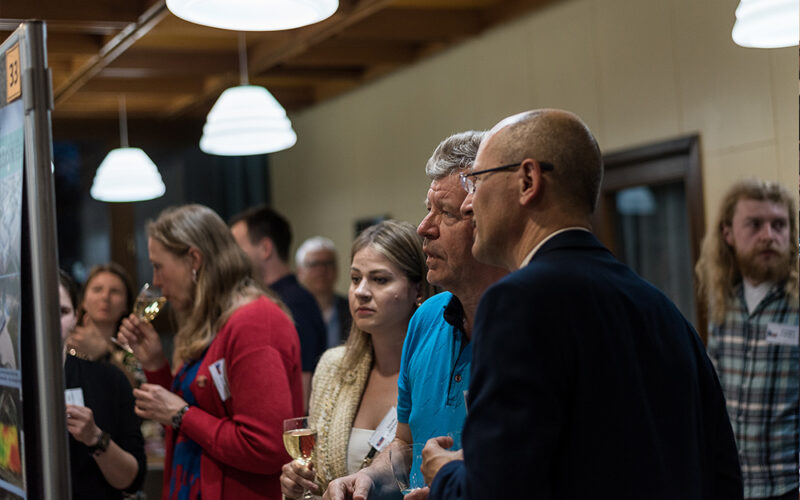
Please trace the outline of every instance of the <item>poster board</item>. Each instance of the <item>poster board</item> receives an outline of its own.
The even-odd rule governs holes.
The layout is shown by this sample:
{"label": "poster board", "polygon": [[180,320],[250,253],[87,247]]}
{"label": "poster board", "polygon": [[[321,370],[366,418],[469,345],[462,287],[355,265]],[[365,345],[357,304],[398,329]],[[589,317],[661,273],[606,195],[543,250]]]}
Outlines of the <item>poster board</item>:
{"label": "poster board", "polygon": [[52,90],[46,62],[45,27],[44,22],[32,21],[21,24],[0,46],[0,197],[0,499],[51,499],[70,498],[69,469],[64,408],[63,381],[59,330],[57,264],[50,113],[52,109]]}

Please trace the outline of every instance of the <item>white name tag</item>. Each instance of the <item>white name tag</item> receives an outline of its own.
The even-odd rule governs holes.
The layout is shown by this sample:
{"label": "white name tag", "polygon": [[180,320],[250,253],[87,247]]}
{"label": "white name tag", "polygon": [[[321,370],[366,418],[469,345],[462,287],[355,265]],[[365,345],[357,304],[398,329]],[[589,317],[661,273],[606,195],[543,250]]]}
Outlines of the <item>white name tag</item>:
{"label": "white name tag", "polygon": [[392,406],[368,440],[369,444],[379,452],[381,451],[394,439],[398,422],[397,417],[396,407]]}
{"label": "white name tag", "polygon": [[83,392],[82,388],[72,388],[65,390],[65,403],[69,405],[81,406],[85,406]]}
{"label": "white name tag", "polygon": [[230,396],[229,388],[225,370],[225,362],[224,358],[216,361],[209,366],[210,371],[213,381],[221,399],[224,403]]}
{"label": "white name tag", "polygon": [[768,323],[767,327],[766,340],[768,344],[797,346],[800,339],[800,327],[797,325],[774,323]]}

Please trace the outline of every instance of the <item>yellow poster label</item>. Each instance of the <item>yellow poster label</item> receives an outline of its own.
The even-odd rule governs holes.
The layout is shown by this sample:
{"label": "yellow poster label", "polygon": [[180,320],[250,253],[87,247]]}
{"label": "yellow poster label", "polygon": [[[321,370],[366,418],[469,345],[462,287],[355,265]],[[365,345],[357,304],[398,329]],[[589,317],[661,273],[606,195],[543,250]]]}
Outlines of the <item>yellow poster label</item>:
{"label": "yellow poster label", "polygon": [[6,89],[7,103],[9,103],[17,98],[21,95],[20,57],[19,56],[19,44],[16,44],[6,51]]}

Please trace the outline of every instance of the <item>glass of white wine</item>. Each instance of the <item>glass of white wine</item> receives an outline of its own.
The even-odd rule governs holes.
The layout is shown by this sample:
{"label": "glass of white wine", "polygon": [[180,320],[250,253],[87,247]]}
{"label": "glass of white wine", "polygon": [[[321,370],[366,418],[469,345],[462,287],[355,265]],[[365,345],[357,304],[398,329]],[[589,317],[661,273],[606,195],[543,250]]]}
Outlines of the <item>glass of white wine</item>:
{"label": "glass of white wine", "polygon": [[[133,313],[143,321],[148,322],[153,321],[165,304],[167,300],[162,295],[160,290],[146,282],[135,299],[133,309]],[[110,339],[112,343],[116,345],[128,353],[133,354],[131,347],[125,343],[121,342],[113,336]]]}
{"label": "glass of white wine", "polygon": [[153,321],[165,304],[166,300],[161,293],[160,289],[149,284],[145,283],[136,298],[133,309],[134,314],[144,321],[151,322]]}
{"label": "glass of white wine", "polygon": [[[284,445],[288,453],[292,458],[306,467],[310,466],[313,460],[317,431],[311,426],[309,417],[308,416],[294,418],[283,420],[283,439]],[[302,499],[313,499],[311,492],[305,489]]]}

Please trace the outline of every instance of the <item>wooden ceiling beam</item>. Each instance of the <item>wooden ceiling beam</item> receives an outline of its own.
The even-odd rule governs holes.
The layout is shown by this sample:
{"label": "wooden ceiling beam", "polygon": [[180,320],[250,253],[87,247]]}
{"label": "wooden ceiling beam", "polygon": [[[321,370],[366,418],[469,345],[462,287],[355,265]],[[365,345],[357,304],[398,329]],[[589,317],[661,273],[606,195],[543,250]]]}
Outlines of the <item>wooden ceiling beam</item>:
{"label": "wooden ceiling beam", "polygon": [[76,21],[81,22],[90,21],[109,22],[107,21],[128,23],[135,22],[146,7],[142,2],[134,0],[127,0],[123,2],[112,0],[96,0],[91,2],[83,1],[66,2],[62,0],[26,0],[22,1],[5,1],[0,3],[0,19],[40,19],[44,20],[55,19],[62,21]]}
{"label": "wooden ceiling beam", "polygon": [[343,67],[327,68],[320,67],[310,68],[296,68],[284,66],[280,66],[272,69],[265,73],[256,77],[251,76],[251,81],[259,81],[265,79],[282,80],[302,82],[314,82],[324,80],[359,80],[363,78],[364,72],[362,68],[347,68]]}
{"label": "wooden ceiling beam", "polygon": [[[48,37],[54,33],[78,33],[89,35],[109,36],[117,33],[126,27],[129,23],[125,22],[109,21],[72,21],[46,20]],[[27,19],[11,19],[5,18],[0,20],[0,35],[6,37],[22,23]]]}
{"label": "wooden ceiling beam", "polygon": [[168,13],[165,0],[159,0],[134,22],[130,24],[104,46],[98,54],[94,56],[87,62],[67,80],[54,91],[54,102],[59,103],[64,101],[80,89],[83,85],[127,50],[130,46],[147,33],[163,19]]}
{"label": "wooden ceiling beam", "polygon": [[306,52],[293,58],[287,67],[321,66],[325,67],[348,66],[366,66],[383,63],[406,64],[414,61],[419,55],[419,45],[400,43],[383,43],[377,42],[368,44],[360,43],[328,43],[312,48]]}
{"label": "wooden ceiling beam", "polygon": [[339,37],[343,39],[394,40],[417,41],[421,42],[458,39],[473,35],[487,27],[482,10],[454,9],[450,10],[444,9],[402,9],[390,8],[382,11],[369,18],[349,28]]}
{"label": "wooden ceiling beam", "polygon": [[317,45],[336,36],[357,23],[373,15],[391,4],[394,0],[351,0],[340,2],[339,10],[328,20],[309,26],[295,32],[282,43],[263,43],[251,48],[250,67],[252,73],[261,73],[270,68],[294,58],[298,55],[306,52],[309,48]]}
{"label": "wooden ceiling beam", "polygon": [[129,93],[140,94],[144,93],[163,94],[200,94],[203,90],[203,79],[195,77],[175,77],[149,78],[109,78],[97,77],[88,82],[82,89],[82,93],[108,93],[125,94]]}
{"label": "wooden ceiling beam", "polygon": [[239,67],[237,52],[222,53],[218,52],[209,52],[163,51],[148,49],[146,50],[130,50],[121,55],[108,65],[107,69],[111,70],[124,69],[129,70],[144,69],[149,70],[151,75],[164,74],[191,74],[238,73]]}
{"label": "wooden ceiling beam", "polygon": [[77,54],[92,55],[96,54],[102,47],[104,41],[101,35],[90,35],[79,33],[48,32],[47,39],[47,45],[48,57],[73,56]]}

